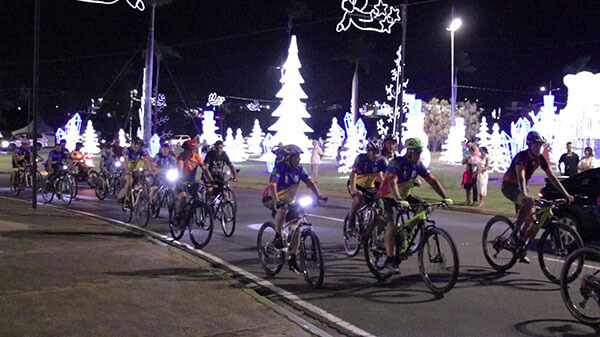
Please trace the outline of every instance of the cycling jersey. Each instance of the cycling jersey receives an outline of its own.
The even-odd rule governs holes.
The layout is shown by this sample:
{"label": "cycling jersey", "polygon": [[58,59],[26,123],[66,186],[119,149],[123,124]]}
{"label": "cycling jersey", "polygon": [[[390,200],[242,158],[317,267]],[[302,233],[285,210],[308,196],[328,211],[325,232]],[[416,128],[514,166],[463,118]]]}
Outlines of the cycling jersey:
{"label": "cycling jersey", "polygon": [[213,177],[213,179],[221,179],[222,181],[224,175],[223,170],[226,165],[228,166],[232,164],[227,154],[223,151],[219,156],[215,150],[210,150],[205,157],[205,161],[208,166],[208,169]]}
{"label": "cycling jersey", "polygon": [[517,175],[517,169],[519,168],[525,170],[525,177],[527,183],[535,171],[540,166],[545,172],[550,173],[551,171],[548,162],[545,157],[541,154],[536,156],[531,154],[529,150],[525,150],[518,153],[513,159],[509,168],[503,177],[503,181],[515,184],[518,184]]}
{"label": "cycling jersey", "polygon": [[128,158],[128,168],[131,170],[137,170],[143,167],[144,167],[144,159],[148,157],[148,154],[141,147],[136,151],[134,151],[131,147],[124,151],[123,156],[127,156]]}
{"label": "cycling jersey", "polygon": [[[280,200],[289,202],[293,202],[296,196],[297,190],[301,181],[307,184],[311,184],[311,179],[306,169],[300,165],[295,169],[292,168],[289,163],[284,161],[279,163],[270,176],[269,182],[276,184],[276,189]],[[267,186],[263,193],[263,197],[269,196],[269,187]]]}
{"label": "cycling jersey", "polygon": [[430,171],[423,165],[421,161],[413,164],[404,156],[394,158],[390,163],[387,169],[387,175],[378,192],[380,197],[391,198],[395,198],[389,186],[389,180],[393,177],[397,177],[398,181],[397,183],[401,198],[405,199],[409,196],[417,176],[427,178],[431,176]]}
{"label": "cycling jersey", "polygon": [[69,157],[64,153],[66,152],[61,151],[51,150],[48,156],[48,159],[44,164],[47,168],[50,158],[52,161],[53,168],[60,164],[61,166],[63,163]]}
{"label": "cycling jersey", "polygon": [[195,182],[195,179],[198,166],[203,165],[204,163],[203,159],[197,152],[193,152],[189,158],[185,159],[184,153],[181,153],[177,158],[177,163],[182,173],[182,177],[181,182]]}
{"label": "cycling jersey", "polygon": [[158,169],[162,169],[170,167],[175,165],[177,161],[177,160],[172,152],[170,152],[165,156],[163,156],[160,152],[155,156],[154,161],[156,164]]}
{"label": "cycling jersey", "polygon": [[20,162],[24,160],[31,161],[32,156],[32,152],[30,148],[24,149],[26,148],[20,147],[15,150],[14,155],[18,156],[16,158],[17,163],[18,162]]}
{"label": "cycling jersey", "polygon": [[356,185],[365,188],[370,188],[374,187],[375,181],[378,176],[380,172],[385,172],[387,165],[387,160],[383,156],[379,156],[375,161],[370,161],[367,154],[360,154],[356,159],[353,168],[353,172],[356,172],[357,176],[356,181]]}
{"label": "cycling jersey", "polygon": [[103,158],[104,167],[105,166],[111,167],[114,163],[116,160],[116,154],[115,156],[114,152],[108,153],[107,154],[104,150],[101,155],[101,158]]}

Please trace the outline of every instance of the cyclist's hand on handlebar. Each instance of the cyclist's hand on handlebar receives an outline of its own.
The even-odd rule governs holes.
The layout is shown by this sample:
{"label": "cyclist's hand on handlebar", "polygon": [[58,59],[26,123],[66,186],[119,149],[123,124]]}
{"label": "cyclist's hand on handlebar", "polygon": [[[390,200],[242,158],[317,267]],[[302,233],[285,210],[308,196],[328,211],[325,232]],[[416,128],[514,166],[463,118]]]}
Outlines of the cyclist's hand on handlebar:
{"label": "cyclist's hand on handlebar", "polygon": [[283,201],[278,201],[276,204],[276,209],[278,209],[282,208],[287,207],[287,203]]}
{"label": "cyclist's hand on handlebar", "polygon": [[575,201],[575,197],[570,194],[567,194],[566,199],[567,199],[569,204],[573,203]]}
{"label": "cyclist's hand on handlebar", "polygon": [[322,195],[319,195],[317,199],[319,205],[325,204],[327,202],[328,198]]}
{"label": "cyclist's hand on handlebar", "polygon": [[352,190],[352,196],[362,196],[363,194],[363,192],[355,188],[355,189]]}
{"label": "cyclist's hand on handlebar", "polygon": [[399,208],[404,209],[409,209],[410,207],[410,203],[408,201],[404,200],[397,200],[396,203],[398,204]]}
{"label": "cyclist's hand on handlebar", "polygon": [[449,198],[444,198],[442,201],[445,205],[450,206],[454,205],[453,204],[453,200]]}

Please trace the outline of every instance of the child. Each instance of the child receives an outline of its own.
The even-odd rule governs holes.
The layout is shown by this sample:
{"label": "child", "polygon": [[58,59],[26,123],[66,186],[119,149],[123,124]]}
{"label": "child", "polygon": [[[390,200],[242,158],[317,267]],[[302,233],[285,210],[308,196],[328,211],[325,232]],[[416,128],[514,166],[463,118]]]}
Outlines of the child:
{"label": "child", "polygon": [[472,164],[467,162],[465,171],[463,173],[461,185],[463,185],[464,188],[466,192],[466,199],[464,203],[465,207],[471,204],[471,194],[473,173]]}

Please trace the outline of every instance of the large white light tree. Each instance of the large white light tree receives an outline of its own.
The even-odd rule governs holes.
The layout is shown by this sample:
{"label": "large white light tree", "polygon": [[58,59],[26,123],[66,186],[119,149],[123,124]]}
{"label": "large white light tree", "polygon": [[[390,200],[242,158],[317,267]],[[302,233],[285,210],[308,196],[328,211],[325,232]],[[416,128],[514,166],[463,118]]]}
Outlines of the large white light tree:
{"label": "large white light tree", "polygon": [[82,152],[88,154],[96,154],[100,153],[100,151],[98,139],[98,135],[94,128],[91,120],[88,120],[87,123],[86,128],[82,136],[83,144]]}

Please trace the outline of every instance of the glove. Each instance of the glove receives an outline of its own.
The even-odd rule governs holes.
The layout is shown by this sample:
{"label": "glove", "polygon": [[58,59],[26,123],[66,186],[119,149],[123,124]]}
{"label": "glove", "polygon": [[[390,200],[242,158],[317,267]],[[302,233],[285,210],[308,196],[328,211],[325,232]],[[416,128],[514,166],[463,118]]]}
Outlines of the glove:
{"label": "glove", "polygon": [[446,198],[442,200],[443,203],[449,206],[452,206],[453,204],[453,200],[449,198]]}
{"label": "glove", "polygon": [[397,200],[396,202],[399,208],[402,209],[409,209],[410,207],[410,203],[405,200]]}

